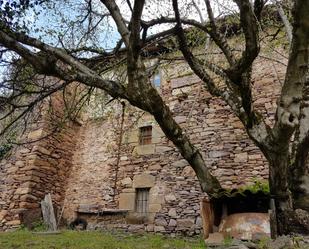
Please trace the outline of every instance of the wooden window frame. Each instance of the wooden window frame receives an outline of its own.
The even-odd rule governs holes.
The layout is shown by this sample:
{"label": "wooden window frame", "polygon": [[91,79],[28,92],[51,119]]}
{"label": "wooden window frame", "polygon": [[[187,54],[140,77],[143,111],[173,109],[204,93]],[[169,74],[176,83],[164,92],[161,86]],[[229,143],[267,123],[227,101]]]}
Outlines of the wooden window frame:
{"label": "wooden window frame", "polygon": [[142,145],[147,145],[152,143],[152,126],[144,126],[139,128],[139,144]]}

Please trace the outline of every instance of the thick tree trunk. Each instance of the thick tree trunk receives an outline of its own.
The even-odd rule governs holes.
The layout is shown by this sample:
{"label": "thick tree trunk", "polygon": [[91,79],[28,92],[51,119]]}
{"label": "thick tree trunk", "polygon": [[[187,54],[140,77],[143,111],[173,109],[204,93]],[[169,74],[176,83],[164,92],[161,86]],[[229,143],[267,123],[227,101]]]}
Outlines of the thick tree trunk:
{"label": "thick tree trunk", "polygon": [[307,160],[301,160],[301,159],[296,161],[292,167],[291,167],[289,176],[289,181],[290,189],[292,193],[293,203],[293,207],[296,209],[301,209],[305,210],[309,213],[309,178],[308,165]]}
{"label": "thick tree trunk", "polygon": [[[304,149],[307,145],[306,141],[309,135],[308,122],[304,122],[304,116],[303,109],[306,98],[305,90],[309,80],[308,74],[309,54],[309,0],[296,0],[294,6],[294,11],[293,36],[286,75],[280,99],[278,105],[276,117],[276,122],[273,131],[273,146],[269,149],[270,175],[270,185],[271,193],[274,197],[276,206],[278,231],[279,234],[302,233],[309,234],[309,224],[308,205],[308,193],[304,184],[306,184],[306,174],[308,177],[308,170],[306,170],[306,159],[308,152]],[[296,156],[289,152],[289,147],[292,142],[291,138],[294,133],[296,141]]]}
{"label": "thick tree trunk", "polygon": [[284,234],[285,232],[283,230],[285,226],[285,222],[284,218],[287,211],[292,209],[291,198],[290,194],[288,190],[288,175],[287,171],[288,167],[289,155],[288,151],[286,149],[282,149],[282,154],[279,148],[270,153],[270,156],[268,156],[269,166],[269,182],[271,195],[275,202],[276,214],[277,220],[275,225],[279,234]]}
{"label": "thick tree trunk", "polygon": [[[276,214],[277,219],[276,223],[277,231],[279,235],[286,234],[293,234],[297,233],[304,234],[309,234],[309,213],[303,208],[300,209],[301,206],[295,205],[295,195],[291,191],[288,184],[289,180],[291,179],[290,174],[290,167],[289,163],[290,161],[289,154],[288,150],[276,150],[276,152],[273,151],[269,160],[269,179],[271,196],[275,200]],[[297,200],[300,201],[306,196],[302,194],[298,196]]]}

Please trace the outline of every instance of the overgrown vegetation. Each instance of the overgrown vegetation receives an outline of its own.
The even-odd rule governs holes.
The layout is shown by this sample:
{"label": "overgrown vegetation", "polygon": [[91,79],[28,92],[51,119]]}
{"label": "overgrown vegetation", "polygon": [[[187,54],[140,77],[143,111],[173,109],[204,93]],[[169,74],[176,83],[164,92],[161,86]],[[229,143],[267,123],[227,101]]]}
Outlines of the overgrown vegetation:
{"label": "overgrown vegetation", "polygon": [[255,179],[254,184],[247,185],[239,188],[240,189],[228,189],[223,192],[222,192],[215,196],[213,196],[214,198],[229,197],[234,197],[238,195],[244,196],[249,193],[254,194],[261,193],[265,195],[266,196],[270,195],[270,190],[268,181],[260,180],[256,180]]}
{"label": "overgrown vegetation", "polygon": [[240,188],[239,192],[243,192],[247,190],[248,190],[252,193],[256,193],[260,191],[261,191],[265,194],[269,194],[270,192],[269,185],[268,181],[265,181],[255,180],[254,184],[250,185]]}
{"label": "overgrown vegetation", "polygon": [[180,248],[200,249],[205,248],[204,242],[198,238],[192,238],[188,239],[182,238],[175,238],[165,237],[161,235],[152,235],[148,234],[138,235],[134,235],[122,233],[85,232],[69,231],[64,231],[58,235],[43,235],[35,234],[25,230],[21,231],[5,233],[0,233],[0,249],[45,249],[49,248],[56,249],[109,249],[113,248],[122,249],[156,249],[161,248],[176,249]]}
{"label": "overgrown vegetation", "polygon": [[12,145],[10,144],[2,144],[4,145],[0,145],[0,160],[3,159],[6,154],[12,147]]}

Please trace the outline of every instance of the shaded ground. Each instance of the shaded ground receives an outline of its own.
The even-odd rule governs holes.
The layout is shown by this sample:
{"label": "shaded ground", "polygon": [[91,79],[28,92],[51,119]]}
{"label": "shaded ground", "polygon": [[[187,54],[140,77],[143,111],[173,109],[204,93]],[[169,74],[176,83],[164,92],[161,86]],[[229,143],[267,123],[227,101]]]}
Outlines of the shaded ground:
{"label": "shaded ground", "polygon": [[18,231],[14,232],[0,233],[0,248],[3,249],[160,249],[158,248],[167,249],[200,249],[205,248],[204,242],[198,238],[168,238],[158,235],[152,235],[148,234],[140,235],[133,235],[117,233],[113,234],[112,233],[94,232],[68,231],[64,231],[60,234],[56,235],[42,235],[34,234],[28,231]]}

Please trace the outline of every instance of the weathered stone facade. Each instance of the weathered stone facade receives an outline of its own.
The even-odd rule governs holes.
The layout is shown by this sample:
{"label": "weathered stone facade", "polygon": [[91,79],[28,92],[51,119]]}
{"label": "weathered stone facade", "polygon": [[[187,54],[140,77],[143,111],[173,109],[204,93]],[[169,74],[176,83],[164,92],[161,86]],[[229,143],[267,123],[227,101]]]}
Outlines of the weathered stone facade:
{"label": "weathered stone facade", "polygon": [[[52,119],[44,110],[37,121],[30,126],[24,136],[24,140],[34,142],[18,146],[12,150],[9,156],[0,162],[0,228],[2,230],[6,230],[12,228],[17,227],[22,223],[30,224],[41,217],[40,202],[48,192],[52,194],[55,207],[59,210],[64,198],[65,187],[72,164],[71,160],[74,149],[75,141],[75,135],[80,126],[73,123],[66,124],[64,128],[59,132],[54,132],[55,126],[50,124],[58,121],[63,114],[63,103],[61,94],[53,97],[52,105],[54,113]],[[46,136],[46,140],[41,138]]]}
{"label": "weathered stone facade", "polygon": [[[20,214],[26,210],[39,207],[39,202],[47,192],[51,192],[58,209],[64,207],[63,218],[68,221],[74,219],[79,208],[86,205],[98,206],[103,209],[123,209],[129,211],[125,222],[114,224],[100,224],[106,227],[116,227],[128,230],[144,230],[153,232],[172,233],[185,232],[191,234],[200,233],[202,223],[199,212],[201,199],[206,196],[201,190],[197,179],[193,171],[174,146],[165,136],[151,116],[126,104],[122,143],[117,164],[119,148],[117,143],[120,134],[121,120],[121,103],[115,103],[101,118],[91,119],[86,115],[80,127],[72,123],[62,131],[45,140],[30,145],[26,148],[17,148],[12,154],[13,156],[1,162],[1,195],[0,211],[1,228],[4,229],[20,223]],[[268,163],[257,147],[248,138],[240,122],[222,100],[212,97],[203,87],[199,79],[195,76],[182,64],[175,63],[161,70],[162,80],[160,90],[163,97],[169,105],[177,121],[185,130],[193,142],[202,152],[205,162],[224,187],[235,188],[253,183],[257,180],[268,179]],[[273,120],[280,81],[283,80],[285,67],[260,57],[254,64],[253,75],[255,105],[267,119],[270,124]],[[136,192],[138,188],[149,189],[148,211],[145,218],[135,212]],[[139,127],[152,126],[152,144],[139,145]]]}

